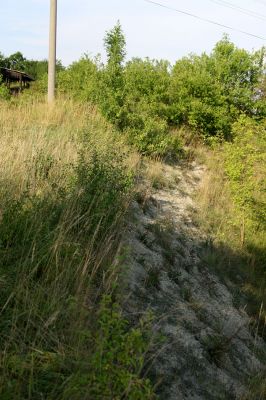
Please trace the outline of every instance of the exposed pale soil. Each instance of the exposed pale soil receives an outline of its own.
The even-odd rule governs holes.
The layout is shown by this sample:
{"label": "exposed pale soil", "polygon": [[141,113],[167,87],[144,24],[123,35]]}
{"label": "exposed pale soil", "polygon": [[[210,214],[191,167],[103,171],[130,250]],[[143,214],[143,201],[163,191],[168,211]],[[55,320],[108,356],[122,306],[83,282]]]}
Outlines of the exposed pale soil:
{"label": "exposed pale soil", "polygon": [[206,266],[201,258],[202,249],[208,245],[207,239],[193,221],[191,213],[197,210],[193,198],[200,185],[205,171],[204,167],[194,162],[187,166],[164,166],[164,175],[175,184],[146,194],[144,182],[138,200],[132,203],[130,220],[124,244],[128,250],[127,265],[125,312],[133,318],[151,310],[154,316],[153,331],[163,333],[164,342],[153,350],[155,359],[149,364],[150,374],[156,382],[161,382],[158,388],[159,398],[165,400],[209,400],[241,399],[248,389],[250,378],[265,369],[265,343],[250,330],[249,325],[250,320],[244,309],[235,304],[233,290],[223,284],[216,274]]}

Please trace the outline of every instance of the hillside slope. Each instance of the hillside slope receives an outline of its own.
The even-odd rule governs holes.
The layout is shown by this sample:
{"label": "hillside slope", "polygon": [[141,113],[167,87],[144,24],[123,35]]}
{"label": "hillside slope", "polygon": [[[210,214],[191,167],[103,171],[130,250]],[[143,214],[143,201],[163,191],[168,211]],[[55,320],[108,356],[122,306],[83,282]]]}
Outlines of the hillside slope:
{"label": "hillside slope", "polygon": [[249,327],[250,320],[244,308],[235,302],[235,290],[233,285],[225,285],[215,273],[209,269],[204,260],[203,254],[211,244],[199,227],[194,224],[192,216],[197,210],[193,197],[200,187],[205,171],[205,167],[194,162],[187,166],[163,166],[163,173],[168,182],[159,189],[148,190],[146,183],[142,183],[138,200],[132,205],[131,216],[125,246],[130,249],[127,261],[128,266],[127,287],[128,294],[124,306],[127,314],[132,318],[151,310],[154,316],[153,331],[164,336],[164,345],[152,344],[148,372],[155,382],[161,382],[158,388],[159,398],[171,400],[183,399],[198,400],[264,398],[253,393],[252,384],[265,371],[266,349],[265,343]]}
{"label": "hillside slope", "polygon": [[141,392],[141,400],[152,398],[150,384],[139,377],[142,364],[142,353],[145,342],[141,331],[128,329],[115,298],[114,290],[120,270],[119,265],[114,265],[114,260],[120,241],[122,221],[131,195],[135,170],[133,156],[122,143],[115,130],[107,124],[92,106],[63,99],[58,100],[54,108],[50,108],[42,101],[38,102],[29,98],[24,101],[0,102],[0,129],[1,135],[0,158],[0,400],[15,400],[44,399],[54,400],[117,399],[128,393],[128,399],[136,399],[136,393]]}

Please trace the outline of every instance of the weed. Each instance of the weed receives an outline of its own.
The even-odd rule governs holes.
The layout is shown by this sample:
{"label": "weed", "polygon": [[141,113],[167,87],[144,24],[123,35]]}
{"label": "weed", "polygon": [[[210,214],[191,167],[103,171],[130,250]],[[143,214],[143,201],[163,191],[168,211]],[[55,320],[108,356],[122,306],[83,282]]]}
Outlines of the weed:
{"label": "weed", "polygon": [[148,269],[144,284],[147,289],[154,289],[159,290],[160,286],[160,279],[161,273],[159,269],[155,267],[152,267]]}
{"label": "weed", "polygon": [[181,288],[181,295],[183,299],[187,302],[191,303],[193,302],[192,291],[190,287],[186,286]]}
{"label": "weed", "polygon": [[167,216],[164,218],[159,220],[150,226],[151,231],[152,231],[156,238],[157,243],[161,246],[163,250],[163,254],[167,262],[171,265],[173,265],[175,261],[175,249],[173,245],[173,236],[175,233],[175,226],[171,216]]}
{"label": "weed", "polygon": [[181,276],[181,272],[176,268],[171,265],[172,266],[168,266],[167,264],[167,270],[169,271],[167,271],[169,279],[174,282],[174,283],[179,284],[180,276]]}
{"label": "weed", "polygon": [[230,341],[226,338],[221,335],[216,334],[218,335],[213,335],[209,340],[209,342],[207,346],[207,351],[210,357],[210,358],[215,364],[219,366],[220,365],[222,361],[222,357],[228,352],[230,345]]}
{"label": "weed", "polygon": [[247,393],[241,397],[241,400],[264,400],[266,397],[266,378],[265,373],[260,373],[250,377],[248,386],[249,388],[248,393]]}

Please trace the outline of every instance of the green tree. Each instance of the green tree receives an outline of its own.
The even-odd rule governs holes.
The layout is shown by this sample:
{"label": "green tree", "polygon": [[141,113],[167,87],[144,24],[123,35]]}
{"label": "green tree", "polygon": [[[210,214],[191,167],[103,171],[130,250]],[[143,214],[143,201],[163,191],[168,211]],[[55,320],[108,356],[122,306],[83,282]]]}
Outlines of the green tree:
{"label": "green tree", "polygon": [[12,54],[6,59],[7,67],[13,69],[24,71],[26,66],[26,59],[21,52],[18,51],[18,52]]}
{"label": "green tree", "polygon": [[254,108],[256,101],[255,91],[258,85],[263,72],[263,62],[265,54],[265,50],[263,47],[261,50],[251,53],[243,49],[238,49],[234,44],[230,42],[227,36],[217,43],[210,57],[210,68],[221,87],[222,96],[225,96],[229,111],[231,105],[235,107],[241,112],[251,115],[254,113]]}
{"label": "green tree", "polygon": [[125,38],[120,22],[118,21],[114,28],[110,31],[106,33],[104,40],[105,49],[107,54],[107,67],[111,78],[113,79],[114,87],[116,87],[116,83],[120,83],[118,78],[121,78],[124,60],[126,55],[126,42]]}
{"label": "green tree", "polygon": [[[44,75],[48,73],[48,60],[44,59],[45,60],[25,60],[25,71],[35,79],[37,80],[42,78]],[[60,71],[64,70],[64,68],[60,60],[56,60],[56,72],[60,72]]]}
{"label": "green tree", "polygon": [[127,100],[134,109],[148,109],[151,114],[164,117],[168,114],[166,108],[169,104],[169,93],[170,76],[169,72],[170,68],[170,64],[166,61],[162,60],[158,61],[147,58],[143,60],[139,58],[134,58],[126,64],[125,71],[125,91]]}
{"label": "green tree", "polygon": [[5,59],[4,55],[0,52],[0,68],[3,67],[5,67]]}
{"label": "green tree", "polygon": [[170,122],[174,124],[187,124],[198,132],[209,135],[215,135],[221,132],[224,136],[227,131],[228,120],[227,115],[223,101],[220,85],[216,81],[210,66],[210,57],[203,53],[202,56],[191,55],[178,61],[173,68],[172,72],[170,89],[170,97],[171,101],[169,113]]}
{"label": "green tree", "polygon": [[218,42],[209,56],[204,53],[200,56],[191,55],[178,61],[173,68],[172,72],[170,90],[170,122],[177,124],[184,123],[206,136],[218,135],[224,138],[231,138],[232,126],[242,112],[250,116],[262,117],[265,109],[261,104],[260,95],[258,95],[258,88],[263,72],[264,49],[253,53],[237,48],[225,35],[222,40]]}
{"label": "green tree", "polygon": [[95,60],[90,59],[88,55],[85,54],[79,61],[73,63],[67,68],[59,72],[57,80],[58,86],[59,91],[69,95],[70,94],[74,96],[74,97],[83,101],[90,101],[96,104],[97,97],[99,93],[98,88],[98,84],[100,77],[100,72],[101,66],[97,57]]}
{"label": "green tree", "polygon": [[104,40],[104,44],[107,55],[107,64],[104,70],[99,89],[100,93],[99,100],[102,112],[109,120],[117,125],[121,130],[125,125],[125,114],[123,109],[124,101],[124,77],[123,64],[126,53],[125,46],[126,48],[126,42],[120,22],[118,21],[114,28],[110,31],[106,33]]}

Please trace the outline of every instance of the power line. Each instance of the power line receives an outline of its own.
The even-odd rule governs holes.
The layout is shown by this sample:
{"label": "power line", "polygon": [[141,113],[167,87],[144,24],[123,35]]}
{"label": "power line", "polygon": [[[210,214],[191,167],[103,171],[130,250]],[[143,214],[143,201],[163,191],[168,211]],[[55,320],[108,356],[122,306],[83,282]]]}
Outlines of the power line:
{"label": "power line", "polygon": [[254,0],[254,1],[263,5],[266,6],[266,2],[265,2],[262,0]]}
{"label": "power line", "polygon": [[212,2],[219,5],[235,10],[240,12],[246,15],[252,16],[252,17],[260,19],[265,21],[266,19],[266,15],[261,14],[244,8],[233,4],[227,1],[221,0],[209,0]]}
{"label": "power line", "polygon": [[142,0],[144,1],[151,4],[173,11],[186,15],[205,22],[222,27],[230,30],[244,34],[248,36],[254,37],[260,39],[264,41],[266,41],[265,37],[260,36],[244,31],[220,23],[191,13],[162,4],[156,1],[148,0]]}

